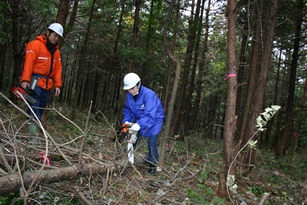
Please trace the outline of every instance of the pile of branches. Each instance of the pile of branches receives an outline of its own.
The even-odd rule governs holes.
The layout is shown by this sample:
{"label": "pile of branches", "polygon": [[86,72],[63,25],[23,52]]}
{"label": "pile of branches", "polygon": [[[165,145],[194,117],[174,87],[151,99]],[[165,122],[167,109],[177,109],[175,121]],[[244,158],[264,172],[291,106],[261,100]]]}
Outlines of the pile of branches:
{"label": "pile of branches", "polygon": [[[147,172],[146,151],[142,153],[141,149],[146,147],[145,141],[141,141],[139,148],[135,152],[135,160],[134,164],[129,163],[127,155],[124,151],[126,144],[110,138],[116,135],[114,128],[108,123],[107,134],[102,137],[93,137],[89,131],[89,120],[96,120],[90,117],[90,108],[85,124],[85,128],[81,129],[78,125],[54,108],[48,108],[50,112],[53,112],[80,133],[74,136],[55,136],[60,134],[50,133],[41,123],[37,122],[39,130],[37,134],[27,134],[27,124],[31,119],[24,110],[12,102],[0,92],[0,96],[11,105],[0,108],[0,137],[1,141],[0,152],[0,196],[12,196],[13,200],[9,204],[18,204],[21,200],[25,204],[42,204],[47,202],[56,204],[60,203],[67,204],[76,200],[86,204],[125,204],[129,203],[133,204],[137,201],[155,202],[181,204],[187,197],[186,193],[182,195],[180,191],[194,185],[183,181],[193,182],[200,170],[193,170],[189,167],[194,159],[187,152],[187,156],[173,155],[174,148],[170,146],[169,154],[174,156],[181,160],[183,164],[165,166],[164,170],[157,176],[149,176]],[[10,106],[15,112],[7,111]],[[145,192],[155,192],[146,196]],[[107,129],[101,126],[100,130]],[[181,168],[175,169],[175,165]]]}
{"label": "pile of branches", "polygon": [[[89,134],[54,108],[51,109],[79,130],[81,135],[69,140],[67,137],[53,137],[44,127],[40,121],[33,120],[26,112],[11,101],[1,93],[0,94],[14,109],[18,110],[18,114],[8,115],[4,107],[0,113],[0,138],[1,142],[0,151],[0,195],[6,196],[10,194],[18,192],[19,198],[23,198],[25,202],[35,200],[30,197],[41,185],[72,180],[82,181],[82,177],[86,177],[94,175],[103,175],[112,173],[116,170],[122,170],[128,167],[129,163],[124,152],[119,152],[118,143],[110,141],[113,146],[113,150],[105,148],[103,150],[95,148],[91,150],[92,147],[87,148],[85,145],[86,141],[90,138]],[[36,134],[27,134],[26,130],[29,122],[36,123],[39,129]],[[71,192],[70,196],[77,194],[86,204],[90,204],[77,185]],[[99,145],[99,140],[93,144]],[[18,124],[18,120],[23,122]],[[88,124],[85,129],[87,131]]]}

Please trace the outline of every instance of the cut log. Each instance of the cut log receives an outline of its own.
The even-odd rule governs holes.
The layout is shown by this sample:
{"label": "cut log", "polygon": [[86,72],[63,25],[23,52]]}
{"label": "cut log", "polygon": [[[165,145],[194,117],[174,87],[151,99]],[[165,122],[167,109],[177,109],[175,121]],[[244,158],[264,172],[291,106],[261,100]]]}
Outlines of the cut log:
{"label": "cut log", "polygon": [[[35,184],[52,183],[62,181],[75,179],[79,177],[94,174],[92,175],[99,174],[104,174],[109,171],[113,171],[121,167],[120,165],[116,164],[106,164],[108,163],[101,164],[93,163],[91,164],[75,165],[68,167],[61,168],[49,170],[44,170],[40,172],[24,172],[23,175],[24,186],[27,187],[31,184],[31,182],[35,180]],[[6,176],[0,177],[0,194],[5,195],[16,191],[22,186],[20,177],[18,173],[12,174]]]}

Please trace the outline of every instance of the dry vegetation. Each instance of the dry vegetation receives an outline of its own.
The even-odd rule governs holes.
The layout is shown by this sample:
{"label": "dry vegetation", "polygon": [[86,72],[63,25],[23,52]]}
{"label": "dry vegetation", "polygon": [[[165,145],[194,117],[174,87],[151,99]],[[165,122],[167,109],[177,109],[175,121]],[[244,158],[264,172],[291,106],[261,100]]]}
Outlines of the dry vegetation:
{"label": "dry vegetation", "polygon": [[[146,151],[145,139],[142,141],[136,152],[136,162],[133,167],[128,163],[124,151],[125,146],[115,142],[110,138],[115,135],[114,125],[111,120],[104,118],[99,122],[95,120],[93,115],[87,118],[88,112],[79,113],[73,124],[62,116],[69,116],[70,110],[66,107],[56,107],[60,114],[54,110],[48,111],[48,120],[44,127],[48,133],[48,155],[51,159],[50,166],[42,166],[42,158],[38,151],[46,151],[46,138],[40,130],[38,137],[26,135],[25,116],[8,102],[0,97],[0,115],[1,123],[0,134],[3,151],[13,172],[22,174],[31,173],[41,174],[50,170],[49,178],[52,171],[79,164],[94,164],[104,166],[104,171],[87,170],[86,174],[73,176],[50,183],[34,183],[29,193],[28,204],[179,204],[230,204],[216,195],[218,184],[218,174],[223,170],[222,147],[222,139],[208,139],[200,134],[189,135],[185,141],[170,140],[165,159],[166,164],[162,172],[152,176],[147,173],[147,165],[145,161]],[[244,202],[248,204],[258,204],[264,193],[269,193],[268,200],[263,204],[300,204],[302,199],[301,191],[303,179],[307,178],[306,150],[287,155],[284,159],[275,159],[272,153],[262,150],[257,150],[257,158],[255,166],[251,174],[247,177],[237,176],[238,192],[232,195],[233,200],[238,204]],[[17,190],[0,198],[0,204],[23,204],[22,198],[19,198],[21,193],[25,194],[30,186],[26,186],[23,192]],[[8,171],[1,158],[1,168],[7,173]],[[19,159],[19,169],[16,165],[16,159]],[[25,109],[24,104],[19,104],[21,109]],[[5,173],[1,173],[1,178],[5,177]]]}

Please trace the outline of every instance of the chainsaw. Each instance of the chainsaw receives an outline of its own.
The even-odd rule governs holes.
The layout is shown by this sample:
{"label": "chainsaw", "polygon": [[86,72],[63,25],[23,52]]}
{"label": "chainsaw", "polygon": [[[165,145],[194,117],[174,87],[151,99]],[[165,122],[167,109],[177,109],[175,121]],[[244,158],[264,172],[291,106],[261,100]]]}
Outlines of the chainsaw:
{"label": "chainsaw", "polygon": [[11,90],[14,94],[19,100],[23,101],[23,98],[27,101],[31,103],[35,103],[37,101],[31,96],[35,96],[36,94],[36,92],[34,90],[36,86],[39,79],[40,78],[36,76],[32,76],[31,79],[31,80],[27,88],[25,89],[20,86],[20,82],[18,85],[18,86],[12,88]]}
{"label": "chainsaw", "polygon": [[22,87],[18,86],[14,87],[11,90],[13,93],[17,98],[18,99],[22,101],[25,101],[22,99],[24,99],[29,102],[31,103],[35,103],[36,101],[30,94],[31,92],[27,89],[23,89]]}
{"label": "chainsaw", "polygon": [[128,142],[127,143],[127,147],[128,157],[129,162],[134,163],[134,152],[133,154],[134,149],[133,144],[136,142],[137,138],[137,132],[129,129],[132,125],[133,124],[123,124],[118,132],[116,133],[117,139],[120,143],[124,141]]}

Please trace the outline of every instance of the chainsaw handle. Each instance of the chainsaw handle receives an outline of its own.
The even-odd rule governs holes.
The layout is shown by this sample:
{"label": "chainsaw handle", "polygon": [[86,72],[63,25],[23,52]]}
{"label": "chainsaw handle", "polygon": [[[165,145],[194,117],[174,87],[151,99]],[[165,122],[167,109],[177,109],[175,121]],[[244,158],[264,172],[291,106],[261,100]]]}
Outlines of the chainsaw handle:
{"label": "chainsaw handle", "polygon": [[129,131],[129,128],[131,128],[131,124],[122,124],[122,126],[120,128],[120,132],[121,132],[125,133]]}

